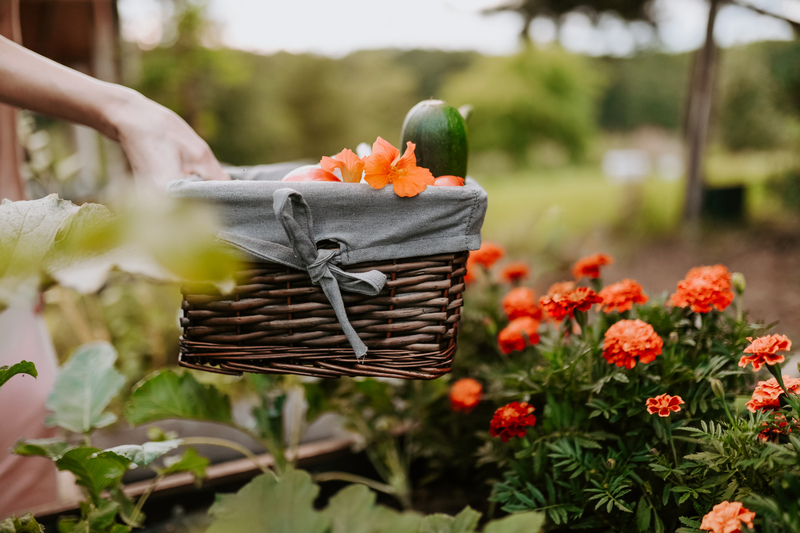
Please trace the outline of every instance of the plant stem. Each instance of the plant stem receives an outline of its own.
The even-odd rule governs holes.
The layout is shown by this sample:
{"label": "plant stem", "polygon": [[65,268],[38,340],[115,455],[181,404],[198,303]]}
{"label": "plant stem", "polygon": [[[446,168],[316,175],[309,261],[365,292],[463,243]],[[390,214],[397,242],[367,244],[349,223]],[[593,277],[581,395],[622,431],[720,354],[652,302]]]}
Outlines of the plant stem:
{"label": "plant stem", "polygon": [[137,526],[139,516],[146,501],[158,485],[165,477],[163,474],[157,474],[156,476],[141,495],[137,501],[136,505],[129,518],[129,525],[133,526]]}
{"label": "plant stem", "polygon": [[388,484],[384,483],[351,473],[334,471],[319,473],[312,476],[314,482],[339,481],[345,481],[351,483],[357,483],[362,484],[374,490],[382,492],[393,496],[399,499],[397,491],[394,487]]}
{"label": "plant stem", "polygon": [[273,473],[270,469],[261,463],[256,455],[247,448],[233,441],[225,439],[210,437],[188,437],[183,439],[183,445],[212,445],[224,447],[237,451],[249,459],[264,473]]}

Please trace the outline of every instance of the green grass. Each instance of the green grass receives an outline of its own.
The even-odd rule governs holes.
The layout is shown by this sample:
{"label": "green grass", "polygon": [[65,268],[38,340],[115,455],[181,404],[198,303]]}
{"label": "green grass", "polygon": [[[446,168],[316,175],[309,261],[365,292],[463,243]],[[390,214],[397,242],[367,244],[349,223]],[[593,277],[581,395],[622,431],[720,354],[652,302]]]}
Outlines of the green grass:
{"label": "green grass", "polygon": [[[670,235],[679,229],[684,195],[684,180],[665,181],[653,176],[636,185],[611,183],[604,176],[599,164],[587,163],[579,166],[511,171],[486,172],[476,178],[489,194],[489,205],[483,231],[484,239],[504,244],[513,255],[540,254],[577,246],[590,241],[611,236],[618,238],[646,238]],[[785,215],[774,196],[768,192],[765,183],[770,176],[790,168],[794,158],[783,152],[731,154],[712,149],[706,161],[707,183],[714,186],[741,184],[747,185],[747,217],[750,222],[769,222]]]}

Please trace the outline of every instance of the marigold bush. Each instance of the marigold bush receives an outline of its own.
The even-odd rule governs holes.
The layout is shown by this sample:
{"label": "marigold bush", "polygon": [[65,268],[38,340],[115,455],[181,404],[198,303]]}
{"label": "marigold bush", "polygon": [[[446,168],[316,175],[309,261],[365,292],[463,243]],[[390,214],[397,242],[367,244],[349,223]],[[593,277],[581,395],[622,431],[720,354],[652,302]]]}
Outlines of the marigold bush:
{"label": "marigold bush", "polygon": [[[671,295],[649,297],[635,279],[611,280],[605,287],[599,272],[612,258],[600,254],[577,262],[565,277],[575,278],[553,284],[539,300],[543,321],[534,320],[531,296],[539,289],[526,280],[510,280],[502,276],[484,276],[468,291],[459,353],[453,375],[480,379],[483,386],[481,406],[495,409],[459,418],[460,428],[472,424],[483,443],[471,450],[493,484],[491,500],[507,513],[539,509],[548,516],[545,531],[654,532],[734,531],[752,526],[762,532],[800,531],[800,502],[784,486],[800,489],[799,380],[780,373],[792,343],[781,334],[767,334],[767,327],[749,319],[739,298],[745,297],[743,276],[734,291],[729,270],[721,265],[692,268]],[[787,507],[798,510],[795,514],[775,511]],[[773,374],[770,380],[756,373],[761,370]]]}

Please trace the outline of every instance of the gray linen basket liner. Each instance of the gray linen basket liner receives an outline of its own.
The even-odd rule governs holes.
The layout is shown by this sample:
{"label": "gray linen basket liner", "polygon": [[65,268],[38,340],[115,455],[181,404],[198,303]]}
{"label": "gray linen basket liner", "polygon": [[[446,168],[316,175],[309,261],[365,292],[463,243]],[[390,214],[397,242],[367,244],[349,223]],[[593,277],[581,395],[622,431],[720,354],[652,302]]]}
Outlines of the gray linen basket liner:
{"label": "gray linen basket liner", "polygon": [[[377,191],[365,183],[281,182],[280,178],[293,167],[291,163],[229,170],[233,181],[202,181],[189,179],[170,182],[166,190],[172,198],[196,200],[213,204],[221,217],[223,229],[217,234],[220,240],[242,251],[247,260],[273,262],[309,272],[312,281],[324,290],[356,355],[361,359],[368,350],[349,323],[340,290],[372,295],[382,290],[386,276],[377,270],[359,274],[346,273],[336,266],[472,250],[480,248],[480,233],[488,203],[486,192],[469,177],[464,187],[429,187],[416,197],[406,198],[397,196],[390,185]],[[338,249],[316,248],[322,241]]]}

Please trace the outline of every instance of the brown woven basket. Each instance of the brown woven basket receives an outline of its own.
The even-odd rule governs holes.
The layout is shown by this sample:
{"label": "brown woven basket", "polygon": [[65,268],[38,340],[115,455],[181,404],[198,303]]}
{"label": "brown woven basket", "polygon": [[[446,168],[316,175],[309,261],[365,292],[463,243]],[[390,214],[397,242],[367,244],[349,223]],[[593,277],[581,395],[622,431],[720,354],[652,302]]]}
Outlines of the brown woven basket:
{"label": "brown woven basket", "polygon": [[450,371],[457,343],[467,252],[354,265],[343,269],[353,273],[377,269],[387,275],[386,287],[375,297],[342,292],[350,322],[370,350],[360,363],[346,338],[330,304],[319,286],[313,285],[307,273],[274,263],[256,263],[238,273],[236,287],[231,294],[222,296],[210,285],[184,286],[180,365],[192,368],[230,374],[246,372],[292,374],[332,378],[343,376],[371,376],[414,379],[434,379]]}

